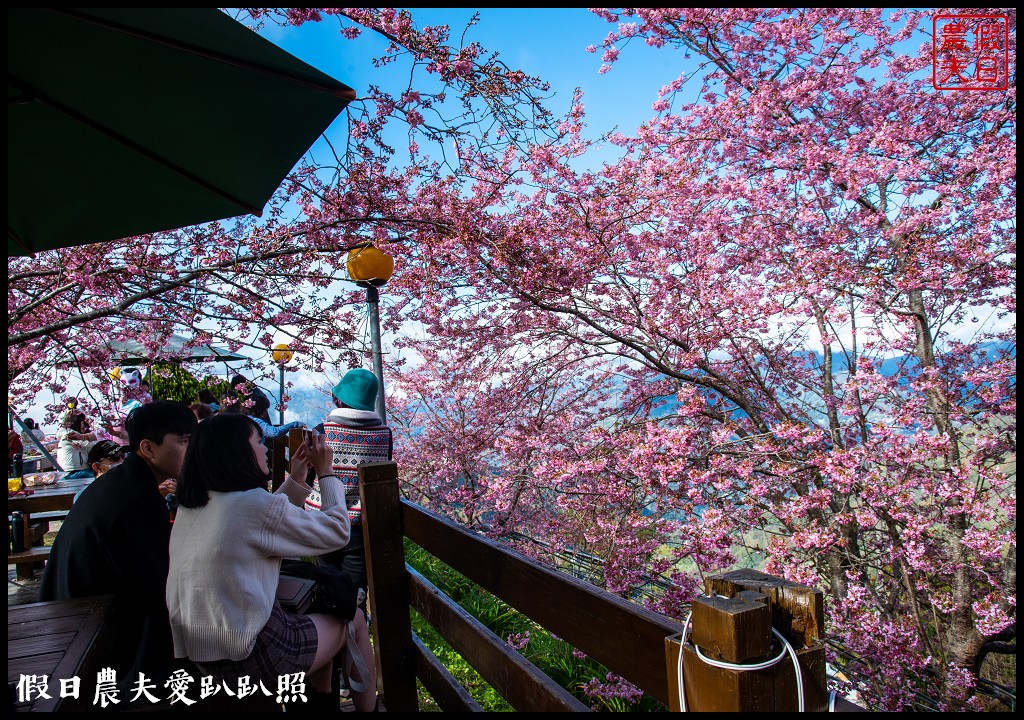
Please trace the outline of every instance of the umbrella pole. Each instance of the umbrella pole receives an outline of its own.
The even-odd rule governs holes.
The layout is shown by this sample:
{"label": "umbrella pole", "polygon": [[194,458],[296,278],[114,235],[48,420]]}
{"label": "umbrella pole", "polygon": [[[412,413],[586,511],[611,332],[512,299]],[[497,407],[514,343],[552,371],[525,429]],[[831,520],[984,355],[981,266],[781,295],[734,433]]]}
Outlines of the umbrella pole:
{"label": "umbrella pole", "polygon": [[30,432],[28,427],[12,408],[9,406],[8,412],[11,423],[10,429],[13,429],[13,421],[16,420],[23,430],[28,433],[29,438],[41,453],[52,465],[57,471],[62,471],[63,469],[56,460],[35,436]]}

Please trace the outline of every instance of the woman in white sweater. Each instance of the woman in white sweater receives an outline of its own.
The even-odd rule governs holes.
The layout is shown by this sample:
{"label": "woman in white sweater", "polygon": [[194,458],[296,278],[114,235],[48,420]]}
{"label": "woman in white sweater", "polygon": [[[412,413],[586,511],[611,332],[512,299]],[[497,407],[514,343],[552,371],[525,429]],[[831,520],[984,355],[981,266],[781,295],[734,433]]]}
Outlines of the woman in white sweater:
{"label": "woman in white sweater", "polygon": [[232,681],[244,675],[274,691],[281,676],[305,672],[308,685],[318,692],[330,691],[332,658],[352,642],[366,660],[366,678],[354,674],[353,698],[357,711],[371,711],[376,707],[374,666],[365,617],[357,608],[351,621],[329,614],[298,615],[284,612],[276,598],[282,558],[320,555],[347,545],[350,529],[343,486],[331,472],[333,453],[318,433],[312,432],[312,448],[303,445],[291,460],[291,475],[304,479],[309,464],[316,470],[324,499],[323,513],[308,513],[297,505],[310,488],[289,478],[276,494],[268,492],[267,452],[259,427],[244,415],[219,414],[199,424],[191,436],[177,488],[178,508],[170,540],[170,566],[166,594],[176,657],[189,657],[204,673]]}

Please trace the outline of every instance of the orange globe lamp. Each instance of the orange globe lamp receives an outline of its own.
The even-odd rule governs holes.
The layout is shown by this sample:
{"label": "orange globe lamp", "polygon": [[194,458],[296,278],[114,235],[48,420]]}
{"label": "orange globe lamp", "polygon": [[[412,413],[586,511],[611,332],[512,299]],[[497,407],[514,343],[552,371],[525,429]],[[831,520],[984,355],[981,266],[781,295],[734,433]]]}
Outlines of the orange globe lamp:
{"label": "orange globe lamp", "polygon": [[274,362],[283,365],[290,361],[293,355],[287,344],[281,343],[272,347],[272,357]]}
{"label": "orange globe lamp", "polygon": [[394,259],[371,244],[367,244],[350,250],[347,258],[346,267],[350,278],[359,285],[366,287],[380,287],[386,284],[394,272]]}
{"label": "orange globe lamp", "polygon": [[349,251],[346,264],[350,279],[358,285],[366,288],[366,297],[373,362],[373,371],[378,381],[378,391],[376,401],[376,411],[382,423],[386,423],[386,411],[384,403],[384,384],[379,314],[379,288],[385,285],[394,273],[394,259],[368,242]]}
{"label": "orange globe lamp", "polygon": [[272,347],[271,353],[273,361],[279,365],[279,424],[284,424],[284,411],[285,407],[284,398],[284,382],[285,366],[292,358],[293,354],[288,345],[283,343],[280,343]]}

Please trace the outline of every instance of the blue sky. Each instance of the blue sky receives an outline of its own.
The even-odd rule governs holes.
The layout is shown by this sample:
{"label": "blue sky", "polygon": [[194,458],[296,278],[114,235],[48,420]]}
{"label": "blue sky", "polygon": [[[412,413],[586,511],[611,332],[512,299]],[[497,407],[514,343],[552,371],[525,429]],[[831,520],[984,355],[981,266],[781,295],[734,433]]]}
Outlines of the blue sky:
{"label": "blue sky", "polygon": [[[610,72],[601,74],[601,42],[616,26],[581,8],[529,9],[525,8],[491,8],[479,10],[481,20],[466,34],[466,42],[477,41],[489,52],[498,52],[505,64],[548,81],[554,96],[547,106],[558,115],[568,110],[576,87],[583,88],[588,127],[587,137],[595,138],[616,126],[628,133],[654,115],[651,109],[660,88],[677,77],[680,71],[680,52],[652,49],[635,40]],[[261,33],[281,47],[320,70],[353,87],[361,96],[372,83],[388,89],[403,88],[408,81],[408,65],[398,64],[383,69],[372,66],[373,58],[383,55],[388,44],[381,36],[365,30],[354,42],[340,38],[338,19],[325,16],[323,21],[297,27],[265,27]],[[338,373],[325,377],[290,372],[286,379],[294,384],[285,419],[317,423],[329,408],[328,391],[345,368],[338,368]],[[415,26],[447,24],[451,30],[450,43],[455,44],[474,11],[457,8],[412,9]],[[347,131],[343,114],[327,131],[336,147],[342,142]],[[278,396],[277,381],[259,381],[272,397]],[[613,150],[590,157],[595,162],[612,159]],[[596,53],[585,52],[588,44],[599,48]],[[387,312],[387,296],[382,298],[382,312]],[[384,338],[384,352],[389,352],[389,338]],[[313,155],[324,152],[314,145]],[[421,70],[420,80],[428,79]]]}
{"label": "blue sky", "polygon": [[[681,55],[669,49],[655,50],[635,40],[609,73],[601,74],[601,42],[616,26],[581,8],[488,8],[479,10],[480,22],[467,34],[467,41],[476,41],[489,51],[497,51],[508,66],[547,79],[556,95],[550,106],[557,114],[567,111],[576,86],[584,89],[589,128],[595,137],[615,125],[627,133],[652,116],[651,106],[662,86],[679,76]],[[374,68],[372,58],[383,54],[387,44],[379,35],[366,31],[354,42],[340,38],[337,18],[327,17],[321,23],[307,23],[300,27],[267,27],[261,34],[308,63],[363,93],[371,83],[387,87],[390,80],[407,81],[407,70]],[[416,26],[447,24],[454,44],[474,11],[460,8],[412,9]],[[341,118],[331,127],[331,135],[345,125]],[[599,49],[593,55],[584,49],[591,44]]]}

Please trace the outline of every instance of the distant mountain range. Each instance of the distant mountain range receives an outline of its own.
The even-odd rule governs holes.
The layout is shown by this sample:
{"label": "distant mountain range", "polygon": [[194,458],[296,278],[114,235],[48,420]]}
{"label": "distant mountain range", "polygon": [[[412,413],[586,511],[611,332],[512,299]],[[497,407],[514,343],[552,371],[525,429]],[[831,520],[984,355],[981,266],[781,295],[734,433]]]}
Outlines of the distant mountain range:
{"label": "distant mountain range", "polygon": [[[901,372],[901,368],[908,370],[914,369],[918,363],[917,357],[904,355],[883,360],[880,367],[882,375],[890,377],[895,376]],[[1009,352],[1011,356],[1015,358],[1015,344],[990,342],[978,345],[974,350],[988,361],[994,361],[1000,352]],[[677,404],[674,395],[661,398],[656,401],[651,413],[652,417],[659,418],[676,412]],[[842,382],[848,370],[846,354],[836,353],[833,357],[834,366],[833,372],[837,382]],[[813,360],[818,367],[823,363],[824,357],[822,353],[814,352],[807,352],[806,357]],[[742,410],[733,411],[737,417],[743,415]]]}
{"label": "distant mountain range", "polygon": [[[329,395],[326,391],[313,387],[298,387],[291,390],[292,398],[285,414],[285,421],[300,420],[310,427],[320,423],[332,407]],[[889,376],[896,375],[904,364],[916,365],[916,358],[904,356],[885,359],[881,366],[882,374]],[[1008,351],[1015,357],[1015,345],[991,342],[979,345],[976,351],[986,355],[988,359],[994,359],[1000,350]],[[836,373],[846,373],[846,355],[837,353],[833,356]],[[654,410],[653,415],[658,418],[674,410],[674,403],[666,402]],[[820,352],[808,353],[819,365],[824,357]],[[276,387],[266,389],[276,405]],[[271,414],[276,423],[277,417],[276,412]]]}

